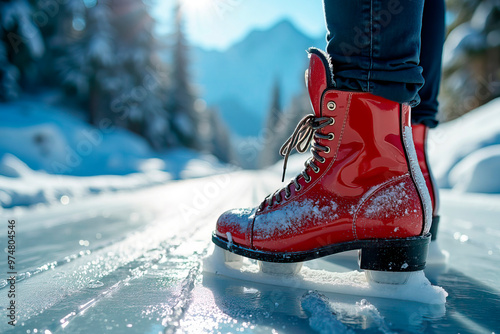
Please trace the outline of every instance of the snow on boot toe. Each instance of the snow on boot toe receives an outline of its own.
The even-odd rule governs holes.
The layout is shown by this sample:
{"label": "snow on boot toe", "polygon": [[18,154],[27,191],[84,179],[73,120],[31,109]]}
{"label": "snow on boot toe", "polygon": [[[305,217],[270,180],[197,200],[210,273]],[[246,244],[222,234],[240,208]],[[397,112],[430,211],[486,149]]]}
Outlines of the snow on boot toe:
{"label": "snow on boot toe", "polygon": [[253,219],[255,215],[255,209],[233,209],[223,213],[219,218],[217,222],[216,231],[217,236],[229,242],[243,246],[250,247],[249,230],[252,227]]}

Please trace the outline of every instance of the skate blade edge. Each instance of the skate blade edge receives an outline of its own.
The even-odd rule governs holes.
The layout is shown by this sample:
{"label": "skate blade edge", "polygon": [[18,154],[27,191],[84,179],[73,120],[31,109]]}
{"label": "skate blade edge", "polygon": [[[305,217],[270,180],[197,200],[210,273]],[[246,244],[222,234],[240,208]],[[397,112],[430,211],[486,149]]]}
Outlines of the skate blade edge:
{"label": "skate blade edge", "polygon": [[308,251],[292,252],[268,252],[259,250],[249,249],[227,241],[219,237],[213,232],[212,239],[213,243],[223,249],[236,254],[253,259],[267,262],[286,263],[303,262],[350,250],[361,249],[358,262],[361,269],[380,271],[399,272],[406,272],[419,271],[424,269],[431,235],[420,236],[398,239],[380,239],[358,240],[330,245]]}
{"label": "skate blade edge", "polygon": [[[446,303],[447,292],[442,288],[431,284],[422,271],[406,272],[398,272],[362,271],[337,272],[321,269],[313,269],[308,267],[306,262],[296,274],[284,272],[278,272],[270,273],[262,271],[261,264],[243,257],[241,261],[228,261],[226,255],[228,251],[216,246],[212,252],[203,259],[203,272],[236,280],[302,290],[314,290],[329,293],[345,295],[391,299],[410,301],[427,304],[442,305]],[[270,267],[280,263],[266,263]],[[288,265],[300,265],[303,263],[288,263]]]}

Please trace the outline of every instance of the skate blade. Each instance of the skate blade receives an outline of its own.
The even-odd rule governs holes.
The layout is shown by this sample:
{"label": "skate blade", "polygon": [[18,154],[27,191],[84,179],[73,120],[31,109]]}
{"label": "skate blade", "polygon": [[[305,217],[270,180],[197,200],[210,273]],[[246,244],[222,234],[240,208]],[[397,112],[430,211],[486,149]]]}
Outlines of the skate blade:
{"label": "skate blade", "polygon": [[261,272],[272,275],[279,275],[290,276],[295,275],[299,273],[301,269],[303,264],[302,262],[292,263],[274,263],[270,262],[258,261],[259,267]]}
{"label": "skate blade", "polygon": [[225,267],[235,270],[240,270],[243,265],[243,257],[223,249],[219,247],[215,246],[210,257],[206,258],[204,261],[204,269],[216,273],[220,271]]}
{"label": "skate blade", "polygon": [[223,250],[221,249],[224,254],[223,253],[225,263],[230,263],[234,265],[241,264],[243,260],[243,257],[241,256],[226,250]]}
{"label": "skate blade", "polygon": [[[243,281],[306,290],[315,290],[324,292],[366,297],[386,298],[419,302],[429,304],[444,304],[448,294],[442,288],[431,285],[422,271],[406,272],[402,274],[410,274],[406,284],[395,284],[394,279],[389,280],[393,284],[380,284],[366,277],[366,273],[358,271],[340,272],[309,268],[307,262],[297,275],[270,275],[262,272],[256,261],[245,258],[240,261],[225,262],[226,256],[223,249],[216,246],[203,260],[203,272],[209,273]],[[381,277],[376,278],[378,282],[385,281]]]}
{"label": "skate blade", "polygon": [[383,271],[365,270],[365,275],[367,282],[373,284],[373,283],[377,284],[392,285],[406,285],[412,276],[420,275],[424,271],[408,272],[393,272]]}

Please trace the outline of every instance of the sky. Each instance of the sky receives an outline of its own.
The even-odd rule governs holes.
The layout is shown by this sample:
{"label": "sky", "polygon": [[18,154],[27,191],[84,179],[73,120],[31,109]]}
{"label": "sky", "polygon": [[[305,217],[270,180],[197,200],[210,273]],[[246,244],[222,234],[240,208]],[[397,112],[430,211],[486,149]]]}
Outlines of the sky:
{"label": "sky", "polygon": [[[312,37],[318,37],[326,33],[321,0],[180,0],[185,16],[186,36],[192,44],[208,49],[223,50],[242,39],[253,29],[265,29],[284,19],[289,19],[301,30]],[[157,0],[153,10],[153,15],[158,23],[158,32],[161,34],[169,32],[172,26],[173,6],[174,0]]]}

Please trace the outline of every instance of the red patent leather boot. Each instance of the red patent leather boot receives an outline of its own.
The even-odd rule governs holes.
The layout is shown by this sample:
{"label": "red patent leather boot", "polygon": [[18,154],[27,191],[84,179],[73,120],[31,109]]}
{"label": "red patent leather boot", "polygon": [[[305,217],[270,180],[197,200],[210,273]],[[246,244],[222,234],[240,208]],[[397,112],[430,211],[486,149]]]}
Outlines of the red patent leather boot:
{"label": "red patent leather boot", "polygon": [[317,49],[311,49],[309,70],[306,79],[314,114],[305,117],[282,148],[285,159],[293,148],[303,152],[311,141],[312,157],[307,161],[305,169],[286,186],[266,198],[258,208],[229,210],[220,216],[212,240],[217,246],[236,254],[268,262],[299,262],[353,249],[361,249],[359,262],[362,269],[381,271],[416,271],[424,268],[428,245],[430,241],[431,203],[415,152],[410,123],[410,107],[367,93],[335,90],[331,67],[325,54]]}
{"label": "red patent leather boot", "polygon": [[422,124],[413,124],[412,127],[413,138],[419,165],[425,180],[430,196],[432,207],[432,222],[430,230],[432,241],[436,240],[438,228],[439,220],[438,210],[439,206],[439,197],[438,188],[433,177],[428,160],[426,143],[427,145],[428,127]]}

